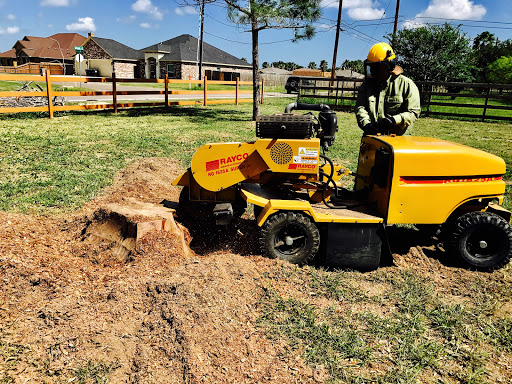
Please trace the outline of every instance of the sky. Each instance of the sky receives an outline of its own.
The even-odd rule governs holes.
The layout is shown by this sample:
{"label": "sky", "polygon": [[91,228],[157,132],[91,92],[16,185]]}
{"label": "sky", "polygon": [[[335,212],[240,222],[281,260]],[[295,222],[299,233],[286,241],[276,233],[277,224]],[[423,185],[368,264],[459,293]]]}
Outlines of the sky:
{"label": "sky", "polygon": [[[75,32],[87,36],[88,32],[94,32],[96,36],[115,40],[136,49],[140,49],[183,34],[188,34],[199,37],[199,14],[194,7],[186,6],[185,0],[0,0],[0,53],[10,49],[16,41],[26,36],[48,37],[56,33]],[[449,22],[455,25],[462,25],[462,29],[470,39],[487,29],[501,40],[512,39],[512,0],[400,0],[398,29],[409,28],[428,23],[440,23]],[[345,60],[364,59],[372,45],[380,41],[386,41],[385,36],[393,31],[393,21],[398,0],[343,0],[342,23],[337,59],[338,66]],[[265,30],[260,33],[260,62],[290,61],[306,67],[312,61],[318,64],[322,59],[332,63],[338,7],[338,0],[321,0],[322,16],[314,25],[317,33],[313,39],[294,43],[292,32],[288,30]],[[237,26],[228,20],[225,6],[222,1],[205,5],[204,32],[204,41],[240,58],[245,58],[251,63],[251,35],[247,26]]]}

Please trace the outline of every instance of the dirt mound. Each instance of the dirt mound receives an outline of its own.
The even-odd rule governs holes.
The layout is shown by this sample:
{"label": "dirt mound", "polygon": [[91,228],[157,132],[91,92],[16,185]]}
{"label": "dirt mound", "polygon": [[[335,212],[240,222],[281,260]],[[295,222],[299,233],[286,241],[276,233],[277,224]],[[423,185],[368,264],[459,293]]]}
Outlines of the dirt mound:
{"label": "dirt mound", "polygon": [[[124,383],[255,383],[320,382],[330,379],[322,366],[311,368],[281,339],[270,341],[256,324],[264,309],[261,303],[271,285],[286,298],[296,296],[307,303],[316,297],[301,277],[305,275],[289,264],[257,256],[257,237],[253,220],[243,220],[236,229],[213,230],[192,240],[193,253],[186,253],[186,245],[191,239],[179,224],[168,226],[173,220],[172,209],[159,204],[166,198],[168,206],[177,201],[180,190],[171,186],[171,181],[183,171],[178,163],[170,159],[155,158],[138,161],[117,174],[112,186],[76,214],[55,218],[44,218],[0,212],[0,353],[0,382],[28,383],[99,382]],[[360,289],[372,296],[387,289],[389,282],[377,276],[399,269],[410,269],[434,282],[450,301],[460,302],[476,278],[491,289],[510,285],[510,273],[479,274],[451,266],[431,239],[422,238],[413,228],[390,229],[393,258],[386,267],[366,275],[351,272]],[[375,301],[375,311],[387,312],[388,308]],[[333,304],[320,297],[318,302],[326,307]],[[510,304],[500,310],[506,314],[512,313]],[[343,309],[350,310],[349,303],[345,301]]]}
{"label": "dirt mound", "polygon": [[[162,383],[261,382],[311,381],[312,373],[301,360],[284,357],[283,346],[273,344],[255,327],[261,293],[260,274],[263,266],[276,263],[259,257],[244,257],[218,250],[215,255],[199,256],[184,253],[183,243],[190,240],[185,233],[166,230],[161,214],[154,217],[144,211],[165,199],[176,201],[180,190],[169,185],[181,170],[176,162],[159,158],[141,160],[118,174],[113,185],[100,197],[75,214],[59,218],[46,218],[0,213],[0,275],[0,380],[22,383],[32,380],[56,383],[83,378],[98,382],[109,377],[111,383]],[[139,225],[149,222],[160,224],[141,232]]]}
{"label": "dirt mound", "polygon": [[179,162],[175,160],[167,158],[146,158],[134,163],[117,173],[113,183],[99,198],[86,205],[86,209],[96,206],[111,203],[116,203],[131,206],[130,201],[140,201],[148,203],[160,203],[164,198],[177,203],[180,189],[172,186],[172,181],[184,171]]}

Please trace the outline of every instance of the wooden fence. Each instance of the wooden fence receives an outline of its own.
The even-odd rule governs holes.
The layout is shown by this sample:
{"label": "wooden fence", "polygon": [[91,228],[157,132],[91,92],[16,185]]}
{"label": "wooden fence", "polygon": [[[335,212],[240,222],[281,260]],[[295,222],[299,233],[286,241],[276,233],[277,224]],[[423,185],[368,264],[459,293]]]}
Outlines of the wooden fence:
{"label": "wooden fence", "polygon": [[[435,116],[455,118],[468,118],[482,121],[491,120],[512,121],[512,84],[494,84],[443,82],[415,82],[419,89],[422,102],[422,116]],[[334,80],[311,77],[301,79],[298,99],[312,99],[326,103],[339,110],[353,111],[357,97],[357,89],[364,79],[341,77]],[[478,104],[475,99],[483,101]]]}
{"label": "wooden fence", "polygon": [[[247,102],[252,102],[252,98],[248,99],[239,98],[241,94],[252,94],[253,90],[239,90],[240,85],[253,85],[250,81],[210,81],[205,76],[204,80],[182,80],[168,79],[167,75],[164,79],[117,79],[114,73],[111,78],[52,76],[49,69],[44,76],[20,75],[1,75],[0,80],[13,81],[40,81],[46,83],[46,91],[0,91],[0,102],[2,97],[46,97],[49,101],[56,96],[112,96],[112,103],[102,104],[86,104],[55,106],[50,102],[47,106],[31,107],[4,107],[0,107],[0,113],[39,112],[48,112],[51,119],[56,111],[69,111],[99,109],[112,109],[116,114],[119,108],[128,108],[146,106],[196,105],[229,104],[237,104]],[[54,82],[73,83],[112,83],[112,91],[55,91],[51,89]],[[164,89],[151,91],[140,90],[128,91],[118,91],[116,86],[120,83],[164,83]],[[138,102],[120,103],[116,98],[121,95],[162,95],[165,101],[149,102]],[[173,84],[200,84],[203,90],[172,90],[169,86]],[[169,101],[169,95],[197,95],[200,100],[183,100]],[[234,86],[235,90],[208,90],[208,85],[229,85]],[[234,99],[209,99],[208,95],[220,94],[233,95]],[[262,81],[261,86],[261,102],[263,102],[264,86]]]}
{"label": "wooden fence", "polygon": [[0,66],[0,73],[19,74],[28,74],[43,75],[44,72],[50,70],[55,75],[64,75],[63,64],[51,63],[29,63],[17,66]]}

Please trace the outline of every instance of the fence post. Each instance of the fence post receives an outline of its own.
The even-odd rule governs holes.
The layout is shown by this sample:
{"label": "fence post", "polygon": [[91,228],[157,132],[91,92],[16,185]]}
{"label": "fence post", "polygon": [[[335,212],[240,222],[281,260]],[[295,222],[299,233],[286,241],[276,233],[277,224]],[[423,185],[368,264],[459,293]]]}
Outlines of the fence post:
{"label": "fence post", "polygon": [[236,105],[240,104],[239,103],[239,79],[237,76],[236,80],[236,84],[235,101]]}
{"label": "fence post", "polygon": [[169,99],[168,94],[169,90],[168,81],[168,74],[166,74],[165,77],[165,107],[168,107],[169,105]]}
{"label": "fence post", "polygon": [[487,110],[488,102],[490,94],[491,88],[491,84],[488,84],[488,86],[485,101],[485,105],[483,110],[482,121],[483,122],[485,122],[486,110]]}
{"label": "fence post", "polygon": [[206,106],[207,106],[207,76],[204,76],[204,98],[203,105]]}
{"label": "fence post", "polygon": [[47,88],[48,106],[49,117],[50,119],[54,117],[53,106],[53,97],[52,93],[51,76],[50,70],[49,68],[46,72],[46,84]]}
{"label": "fence post", "polygon": [[428,95],[427,104],[426,116],[429,117],[430,113],[430,105],[432,97],[433,87],[433,83],[430,83],[429,87],[427,88],[429,93]]}
{"label": "fence post", "polygon": [[115,72],[113,72],[112,75],[112,83],[113,101],[114,113],[117,114],[117,94],[116,77]]}
{"label": "fence post", "polygon": [[263,104],[264,102],[264,79],[262,79],[261,84],[261,98],[260,103]]}

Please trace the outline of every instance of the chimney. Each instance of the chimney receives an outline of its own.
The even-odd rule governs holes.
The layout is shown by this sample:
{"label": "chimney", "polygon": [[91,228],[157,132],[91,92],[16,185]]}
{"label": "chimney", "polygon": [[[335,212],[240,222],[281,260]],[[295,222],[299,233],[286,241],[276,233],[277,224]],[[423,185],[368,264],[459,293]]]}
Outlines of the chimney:
{"label": "chimney", "polygon": [[89,32],[88,35],[88,37],[94,37],[94,33],[93,32]]}

